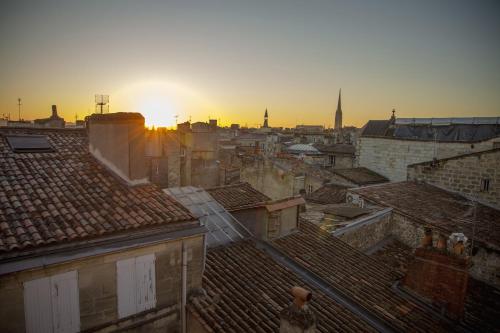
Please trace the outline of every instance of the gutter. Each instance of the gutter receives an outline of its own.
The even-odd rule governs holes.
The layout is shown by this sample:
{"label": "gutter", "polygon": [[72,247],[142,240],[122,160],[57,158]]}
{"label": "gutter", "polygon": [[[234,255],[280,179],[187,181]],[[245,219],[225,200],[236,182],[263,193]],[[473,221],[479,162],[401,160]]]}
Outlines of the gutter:
{"label": "gutter", "polygon": [[95,244],[90,243],[84,244],[87,246],[71,249],[64,249],[52,252],[11,258],[0,263],[0,276],[6,274],[58,264],[74,260],[126,250],[160,244],[168,241],[200,235],[204,234],[208,231],[205,226],[200,226],[193,228],[174,231],[163,231],[155,230],[146,234],[138,237],[134,234],[130,234],[126,237],[122,237]]}

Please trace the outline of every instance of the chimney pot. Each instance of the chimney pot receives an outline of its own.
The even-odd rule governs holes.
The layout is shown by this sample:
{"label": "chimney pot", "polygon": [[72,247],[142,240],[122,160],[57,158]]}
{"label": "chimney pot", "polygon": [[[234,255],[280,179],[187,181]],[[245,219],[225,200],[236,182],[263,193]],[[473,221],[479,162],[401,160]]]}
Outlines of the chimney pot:
{"label": "chimney pot", "polygon": [[312,299],[312,293],[309,291],[303,288],[295,286],[296,287],[292,287],[291,292],[291,293],[294,297],[294,302],[297,306],[297,307],[301,308],[308,302]]}
{"label": "chimney pot", "polygon": [[439,237],[437,245],[437,249],[444,251],[446,251],[447,247],[447,238],[442,234],[440,234]]}
{"label": "chimney pot", "polygon": [[432,231],[430,228],[426,228],[424,237],[422,238],[421,245],[423,248],[432,247],[433,245],[433,240]]}
{"label": "chimney pot", "polygon": [[296,286],[291,288],[291,293],[294,297],[294,300],[292,304],[280,312],[280,333],[314,333],[316,329],[316,318],[313,312],[309,308],[307,304],[312,298],[312,293],[306,289]]}
{"label": "chimney pot", "polygon": [[465,248],[463,242],[464,241],[458,241],[454,244],[453,249],[453,253],[457,255],[463,255],[464,253]]}

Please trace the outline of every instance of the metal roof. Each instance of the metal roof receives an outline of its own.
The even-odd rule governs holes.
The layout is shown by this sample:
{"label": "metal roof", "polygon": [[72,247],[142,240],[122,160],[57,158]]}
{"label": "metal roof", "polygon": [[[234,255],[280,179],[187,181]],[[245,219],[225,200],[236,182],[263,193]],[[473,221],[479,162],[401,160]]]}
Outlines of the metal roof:
{"label": "metal roof", "polygon": [[163,191],[173,197],[185,207],[208,229],[207,238],[206,238],[208,247],[213,247],[244,239],[252,234],[238,221],[220,204],[207,192],[203,189],[191,186],[185,187],[177,187],[164,189]]}

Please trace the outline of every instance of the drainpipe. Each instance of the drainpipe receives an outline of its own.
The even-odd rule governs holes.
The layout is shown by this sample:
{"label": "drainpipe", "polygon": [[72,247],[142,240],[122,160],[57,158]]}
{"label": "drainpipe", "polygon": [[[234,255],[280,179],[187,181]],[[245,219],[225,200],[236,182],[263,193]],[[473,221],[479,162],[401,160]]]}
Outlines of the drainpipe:
{"label": "drainpipe", "polygon": [[181,307],[181,331],[182,333],[186,333],[187,332],[186,327],[186,312],[187,290],[187,250],[184,241],[182,243],[182,284]]}

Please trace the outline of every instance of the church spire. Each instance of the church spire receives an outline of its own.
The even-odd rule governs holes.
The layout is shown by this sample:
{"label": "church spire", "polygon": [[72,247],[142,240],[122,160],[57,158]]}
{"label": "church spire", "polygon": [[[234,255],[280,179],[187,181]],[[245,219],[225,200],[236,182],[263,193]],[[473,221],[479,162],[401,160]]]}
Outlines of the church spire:
{"label": "church spire", "polygon": [[338,104],[337,109],[335,114],[335,118],[334,129],[340,130],[341,128],[342,130],[342,118],[341,99],[341,88],[339,91]]}
{"label": "church spire", "polygon": [[264,128],[268,128],[269,127],[268,124],[268,111],[266,107],[264,118],[264,122],[263,126]]}

